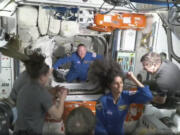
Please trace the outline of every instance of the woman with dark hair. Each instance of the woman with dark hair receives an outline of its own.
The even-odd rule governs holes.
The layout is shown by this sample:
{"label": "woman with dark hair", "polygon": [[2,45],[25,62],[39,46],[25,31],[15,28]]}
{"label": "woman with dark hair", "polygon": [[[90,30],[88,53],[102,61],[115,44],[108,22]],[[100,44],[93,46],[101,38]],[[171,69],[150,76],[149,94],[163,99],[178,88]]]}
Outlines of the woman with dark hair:
{"label": "woman with dark hair", "polygon": [[[99,99],[99,101],[96,106],[96,122],[95,135],[124,135],[123,126],[124,121],[129,107],[131,103],[137,103],[142,104],[146,103],[152,99],[152,95],[150,91],[148,86],[144,86],[141,82],[139,82],[132,72],[128,72],[125,77],[123,70],[120,65],[114,61],[112,60],[105,59],[102,61],[95,61],[92,65],[90,69],[89,76],[90,74],[90,80],[97,81],[98,81],[101,86],[101,87],[110,89],[110,93],[106,94]],[[128,90],[123,90],[123,82],[125,78],[126,77],[133,82],[138,86],[138,90],[136,92],[126,91]]]}
{"label": "woman with dark hair", "polygon": [[48,91],[45,87],[47,85],[51,71],[48,65],[44,62],[45,58],[45,57],[35,52],[31,55],[29,55],[29,60],[24,61],[27,73],[30,78],[28,82],[22,86],[17,95],[16,105],[18,113],[18,118],[15,125],[15,129],[14,134],[17,135],[41,135],[44,122],[45,116],[47,112],[52,116],[57,119],[60,119],[63,113],[64,109],[64,101],[66,97],[67,93],[67,89],[63,88],[61,88],[59,92],[57,94],[60,100],[56,101],[58,102],[58,106],[54,104],[53,105],[53,101],[52,97]]}

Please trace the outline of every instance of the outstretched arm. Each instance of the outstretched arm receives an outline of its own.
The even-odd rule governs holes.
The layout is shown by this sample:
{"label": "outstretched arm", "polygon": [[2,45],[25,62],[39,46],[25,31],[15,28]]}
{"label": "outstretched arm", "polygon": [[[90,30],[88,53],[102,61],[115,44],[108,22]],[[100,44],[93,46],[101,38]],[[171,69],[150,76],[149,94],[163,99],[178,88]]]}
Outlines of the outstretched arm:
{"label": "outstretched arm", "polygon": [[149,88],[149,86],[145,86],[136,78],[132,72],[128,72],[127,75],[127,77],[131,80],[138,86],[138,90],[135,92],[128,91],[128,95],[130,100],[129,99],[130,103],[137,103],[142,104],[147,103],[147,102],[152,100],[153,97],[151,92]]}

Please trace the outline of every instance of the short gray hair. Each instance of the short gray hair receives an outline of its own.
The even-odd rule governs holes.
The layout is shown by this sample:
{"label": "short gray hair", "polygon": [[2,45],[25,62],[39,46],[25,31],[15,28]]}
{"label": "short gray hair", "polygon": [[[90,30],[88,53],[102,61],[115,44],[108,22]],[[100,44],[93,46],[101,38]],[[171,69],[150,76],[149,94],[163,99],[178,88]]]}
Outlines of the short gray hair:
{"label": "short gray hair", "polygon": [[151,52],[147,53],[141,57],[141,62],[156,63],[154,64],[162,63],[162,60],[160,54],[154,52]]}

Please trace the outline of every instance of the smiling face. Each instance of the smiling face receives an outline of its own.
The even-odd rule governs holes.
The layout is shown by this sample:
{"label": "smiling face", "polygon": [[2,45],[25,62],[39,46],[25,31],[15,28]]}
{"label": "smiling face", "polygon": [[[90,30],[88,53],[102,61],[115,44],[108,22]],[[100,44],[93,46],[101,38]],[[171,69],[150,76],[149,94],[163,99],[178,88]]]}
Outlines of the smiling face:
{"label": "smiling face", "polygon": [[86,55],[86,53],[87,51],[85,46],[79,46],[77,52],[81,59],[83,59]]}
{"label": "smiling face", "polygon": [[110,88],[113,94],[120,94],[123,90],[123,80],[120,76],[116,76],[113,81],[110,85]]}

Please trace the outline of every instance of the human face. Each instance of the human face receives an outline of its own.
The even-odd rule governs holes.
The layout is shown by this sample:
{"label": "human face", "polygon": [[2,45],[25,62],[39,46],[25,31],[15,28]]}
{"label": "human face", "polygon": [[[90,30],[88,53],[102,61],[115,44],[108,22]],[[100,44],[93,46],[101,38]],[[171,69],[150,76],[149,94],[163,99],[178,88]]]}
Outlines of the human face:
{"label": "human face", "polygon": [[86,53],[86,47],[82,46],[78,47],[78,48],[77,52],[81,59],[83,59],[85,57]]}
{"label": "human face", "polygon": [[49,84],[50,79],[49,78],[52,72],[52,70],[50,69],[47,74],[43,75],[42,74],[40,78],[43,85],[46,86]]}
{"label": "human face", "polygon": [[142,63],[144,70],[148,71],[147,72],[152,74],[155,73],[156,65],[152,63],[144,62],[142,62]]}
{"label": "human face", "polygon": [[123,89],[123,80],[120,76],[116,76],[118,77],[115,77],[112,83],[110,84],[110,88],[113,94],[117,95],[121,93]]}

